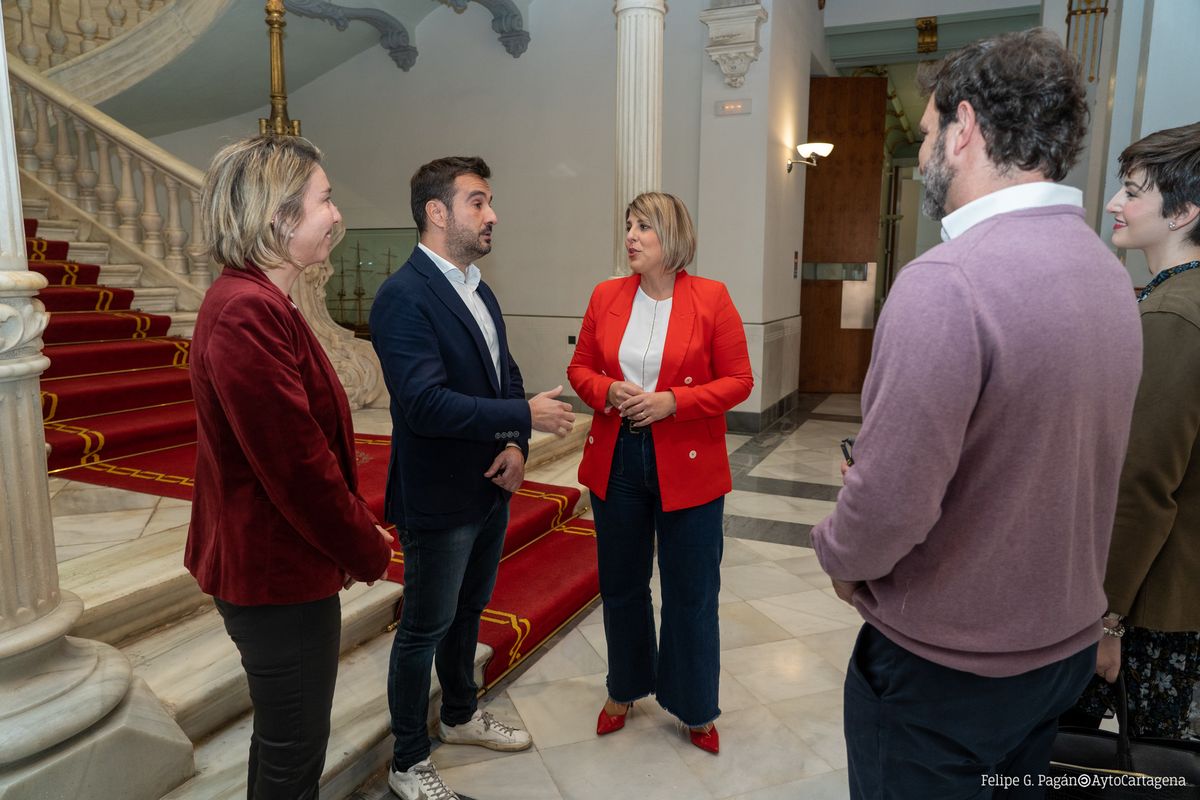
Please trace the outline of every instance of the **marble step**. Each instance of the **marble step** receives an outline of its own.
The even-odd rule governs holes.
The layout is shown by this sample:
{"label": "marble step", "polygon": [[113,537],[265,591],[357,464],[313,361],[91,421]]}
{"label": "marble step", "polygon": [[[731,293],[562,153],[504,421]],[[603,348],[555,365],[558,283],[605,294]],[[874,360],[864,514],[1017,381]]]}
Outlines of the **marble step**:
{"label": "marble step", "polygon": [[[390,757],[391,742],[386,682],[392,637],[387,633],[342,656],[332,714],[331,738],[328,746],[321,791],[322,797],[337,798],[347,797],[368,778],[382,769]],[[251,714],[247,713],[195,748],[197,774],[191,780],[165,796],[161,800],[240,800],[246,796],[246,756],[251,730]],[[493,652],[485,644],[476,650],[475,665],[476,679],[482,681],[482,669]],[[431,679],[430,702],[430,721],[436,717],[440,690],[435,674]]]}
{"label": "marble step", "polygon": [[[208,610],[127,644],[121,648],[132,663],[137,674],[144,678],[190,739],[198,741],[250,709],[250,699],[238,651],[226,633],[221,617],[215,609]],[[381,634],[394,620],[398,603],[403,593],[402,585],[379,581],[375,586],[356,585],[342,594],[342,622],[341,649],[344,653]]]}
{"label": "marble step", "polygon": [[91,242],[69,241],[68,258],[73,261],[91,264],[104,265],[108,263],[110,252],[110,245],[106,242]]}
{"label": "marble step", "polygon": [[81,226],[78,221],[63,219],[47,219],[43,217],[38,217],[39,221],[37,235],[42,238],[51,240],[68,241],[84,237],[79,236]]}
{"label": "marble step", "polygon": [[179,291],[174,288],[162,288],[134,287],[134,298],[131,304],[132,309],[148,313],[171,314],[175,312]]}
{"label": "marble step", "polygon": [[49,215],[49,200],[44,198],[27,197],[23,197],[21,201],[23,217],[33,219],[42,219]]}
{"label": "marble step", "polygon": [[527,472],[563,457],[581,451],[590,431],[591,415],[576,412],[573,430],[564,437],[560,438],[554,434],[536,431],[531,435],[529,456],[526,466]]}
{"label": "marble step", "polygon": [[141,265],[135,264],[106,264],[101,266],[98,283],[109,287],[126,288],[140,288]]}
{"label": "marble step", "polygon": [[192,338],[194,332],[197,316],[197,312],[193,311],[188,312],[176,311],[171,313],[171,318],[172,322],[167,335],[185,338]]}
{"label": "marble step", "polygon": [[59,565],[60,586],[78,595],[84,602],[84,612],[70,633],[116,645],[158,627],[176,621],[202,608],[211,606],[211,599],[202,592],[183,564],[183,550],[187,532],[186,517],[178,527],[151,534],[64,562]]}

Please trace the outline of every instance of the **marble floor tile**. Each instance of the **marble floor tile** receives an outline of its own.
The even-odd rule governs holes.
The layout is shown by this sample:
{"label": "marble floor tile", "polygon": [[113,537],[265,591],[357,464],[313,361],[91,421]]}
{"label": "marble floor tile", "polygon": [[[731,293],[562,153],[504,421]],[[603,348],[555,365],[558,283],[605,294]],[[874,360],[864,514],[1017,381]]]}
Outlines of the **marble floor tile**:
{"label": "marble floor tile", "polygon": [[833,512],[836,503],[828,501],[763,494],[733,489],[726,497],[724,512],[727,514],[799,523],[816,524]]}
{"label": "marble floor tile", "polygon": [[815,588],[823,588],[830,585],[830,579],[821,566],[814,552],[810,550],[804,554],[789,558],[780,559],[775,561],[777,565],[797,576],[806,579]]}
{"label": "marble floor tile", "polygon": [[439,771],[447,785],[455,791],[480,800],[563,800],[564,796],[559,790],[538,752],[508,753],[506,757],[459,766],[443,767],[439,764]]}
{"label": "marble floor tile", "polygon": [[721,565],[725,567],[739,566],[752,563],[756,563],[766,560],[762,553],[745,543],[742,539],[726,536],[724,540],[724,547],[722,556]]}
{"label": "marble floor tile", "polygon": [[101,542],[116,543],[138,538],[153,512],[153,506],[127,510],[57,516],[53,518],[55,545],[62,546],[89,544]]}
{"label": "marble floor tile", "polygon": [[843,685],[844,676],[823,658],[796,639],[782,641],[731,650],[722,653],[722,665],[736,680],[763,703],[771,703],[837,688]]}
{"label": "marble floor tile", "polygon": [[848,627],[847,623],[820,616],[773,603],[771,598],[750,601],[750,605],[763,615],[786,631],[789,637],[805,637],[812,634],[834,631]]}
{"label": "marble floor tile", "polygon": [[847,764],[843,722],[843,690],[840,688],[775,703],[769,707],[770,712],[826,762],[836,769],[845,768]]}
{"label": "marble floor tile", "polygon": [[48,479],[48,487],[51,500],[59,490],[60,491],[70,483],[72,483],[67,479],[51,476]]}
{"label": "marble floor tile", "polygon": [[143,530],[143,535],[148,535],[191,523],[191,504],[172,506],[165,506],[160,502],[154,511]]}
{"label": "marble floor tile", "polygon": [[727,588],[743,600],[753,600],[769,596],[790,594],[806,591],[814,591],[807,582],[773,563],[763,562],[759,563],[721,568],[721,578],[723,590]]}
{"label": "marble floor tile", "polygon": [[848,775],[844,768],[835,771],[804,779],[739,795],[728,800],[849,800]]}
{"label": "marble floor tile", "polygon": [[760,705],[758,699],[727,670],[722,668],[719,677],[719,691],[718,704],[722,714],[740,710]]}
{"label": "marble floor tile", "polygon": [[159,498],[153,495],[76,482],[72,482],[56,493],[51,502],[51,511],[54,516],[73,516],[77,515],[128,510],[153,509],[158,503]]}
{"label": "marble floor tile", "polygon": [[162,497],[158,504],[158,509],[163,510],[161,509],[180,507],[191,507],[191,501],[168,497]]}
{"label": "marble floor tile", "polygon": [[856,609],[835,596],[831,587],[828,593],[823,589],[810,589],[792,594],[781,594],[768,598],[772,604],[832,620],[846,626],[860,626],[862,620]]}
{"label": "marble floor tile", "polygon": [[56,559],[58,564],[62,564],[76,558],[83,556],[114,546],[119,543],[109,542],[96,542],[88,544],[59,546],[56,547]]}
{"label": "marble floor tile", "polygon": [[352,423],[356,434],[379,435],[392,435],[392,425],[389,408],[360,408],[352,412]]}
{"label": "marble floor tile", "polygon": [[683,739],[683,734],[672,726],[631,731],[628,727],[624,730],[602,737],[596,737],[594,731],[590,739],[572,744],[541,750],[540,755],[565,800],[613,800],[618,797],[633,800],[711,800],[715,797],[705,786],[673,745],[675,739]]}
{"label": "marble floor tile", "polygon": [[792,638],[791,634],[767,616],[745,601],[720,605],[719,612],[720,646],[722,650],[732,649]]}
{"label": "marble floor tile", "polygon": [[838,670],[844,674],[847,668],[852,651],[862,626],[861,618],[857,624],[826,632],[807,635],[803,640],[805,645],[818,654]]}
{"label": "marble floor tile", "polygon": [[763,561],[774,561],[814,554],[811,548],[754,540],[744,540],[746,545],[761,554]]}
{"label": "marble floor tile", "polygon": [[725,438],[728,452],[732,453],[744,444],[751,440],[752,436],[730,434],[726,434]]}
{"label": "marble floor tile", "polygon": [[[565,679],[557,682],[509,687],[508,694],[540,750],[596,738],[595,726],[598,713],[606,697],[605,676],[603,672],[595,675]],[[638,726],[639,714],[631,714],[626,727]]]}
{"label": "marble floor tile", "polygon": [[597,623],[582,625],[577,629],[584,638],[585,638],[602,661],[607,665],[607,645],[606,636],[602,620]]}
{"label": "marble floor tile", "polygon": [[832,394],[814,408],[812,413],[833,415],[861,417],[861,394]]}
{"label": "marble floor tile", "polygon": [[718,757],[694,747],[683,735],[674,739],[672,743],[686,764],[714,797],[721,798],[829,772],[833,769],[793,732],[782,726],[767,708],[760,705],[722,715],[718,723],[722,750]]}
{"label": "marble floor tile", "polygon": [[590,675],[606,671],[606,660],[598,653],[578,628],[569,632],[549,650],[540,654],[536,662],[523,672],[514,685],[525,686]]}

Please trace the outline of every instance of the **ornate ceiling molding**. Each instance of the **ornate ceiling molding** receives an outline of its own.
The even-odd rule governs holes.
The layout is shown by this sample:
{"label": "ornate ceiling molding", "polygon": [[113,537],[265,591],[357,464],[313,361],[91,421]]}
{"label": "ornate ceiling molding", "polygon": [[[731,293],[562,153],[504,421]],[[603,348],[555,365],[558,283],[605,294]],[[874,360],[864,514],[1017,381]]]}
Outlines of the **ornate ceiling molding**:
{"label": "ornate ceiling molding", "polygon": [[513,58],[517,58],[525,52],[530,40],[530,35],[524,28],[523,16],[512,0],[441,0],[459,13],[465,12],[469,2],[476,2],[490,11],[493,15],[492,28],[507,51]]}
{"label": "ornate ceiling molding", "polygon": [[371,25],[380,33],[380,43],[400,69],[407,72],[414,65],[418,55],[417,48],[411,44],[409,34],[403,23],[386,12],[375,9],[342,7],[322,0],[284,0],[285,9],[299,16],[327,21],[340,31],[344,31],[351,21],[359,21]]}

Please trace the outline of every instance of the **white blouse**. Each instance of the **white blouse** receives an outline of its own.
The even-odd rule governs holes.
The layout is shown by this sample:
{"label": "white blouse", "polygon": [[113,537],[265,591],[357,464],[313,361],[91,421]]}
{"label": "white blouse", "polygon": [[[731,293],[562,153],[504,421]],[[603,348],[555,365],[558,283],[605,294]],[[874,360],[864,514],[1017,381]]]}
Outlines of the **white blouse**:
{"label": "white blouse", "polygon": [[645,391],[656,391],[672,304],[672,298],[657,301],[651,298],[639,287],[634,298],[631,315],[623,336],[619,351],[619,361],[625,380],[639,386]]}

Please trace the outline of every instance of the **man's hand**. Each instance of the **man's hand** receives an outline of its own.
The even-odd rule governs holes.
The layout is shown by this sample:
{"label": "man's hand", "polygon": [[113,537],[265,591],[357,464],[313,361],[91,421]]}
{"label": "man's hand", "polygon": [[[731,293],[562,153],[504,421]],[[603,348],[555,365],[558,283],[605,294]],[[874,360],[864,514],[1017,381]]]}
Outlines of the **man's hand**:
{"label": "man's hand", "polygon": [[1112,636],[1103,635],[1098,645],[1096,674],[1109,683],[1115,682],[1119,673],[1121,661],[1121,639]]}
{"label": "man's hand", "polygon": [[553,433],[562,438],[573,429],[574,416],[569,403],[553,399],[562,394],[563,388],[560,384],[554,389],[539,393],[528,401],[530,407],[532,426],[534,430]]}
{"label": "man's hand", "polygon": [[634,427],[643,427],[659,421],[675,413],[676,409],[676,402],[674,394],[669,391],[648,393],[640,393],[626,400],[619,408],[622,417],[631,419]]}
{"label": "man's hand", "polygon": [[619,409],[627,400],[642,393],[642,389],[635,384],[625,381],[615,381],[610,386],[607,395],[607,400],[608,406]]}
{"label": "man's hand", "polygon": [[838,598],[849,604],[853,605],[852,598],[855,591],[863,585],[862,582],[849,582],[831,578],[832,584],[835,592]]}
{"label": "man's hand", "polygon": [[525,464],[522,451],[515,447],[505,447],[496,457],[484,475],[501,488],[511,493],[516,491],[523,481]]}

